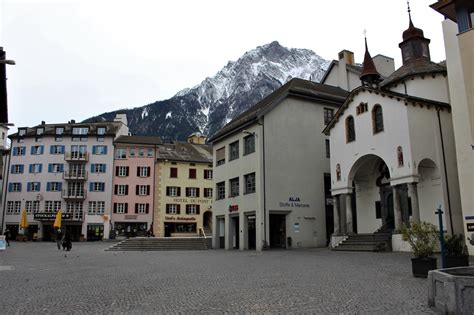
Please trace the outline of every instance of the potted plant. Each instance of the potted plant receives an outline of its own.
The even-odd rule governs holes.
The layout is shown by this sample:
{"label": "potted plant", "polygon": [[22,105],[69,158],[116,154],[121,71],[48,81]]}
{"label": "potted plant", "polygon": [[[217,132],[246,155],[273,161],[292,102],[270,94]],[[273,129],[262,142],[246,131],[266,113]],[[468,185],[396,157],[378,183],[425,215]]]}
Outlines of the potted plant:
{"label": "potted plant", "polygon": [[437,262],[436,258],[432,257],[437,240],[437,229],[433,224],[426,222],[411,222],[410,227],[409,227],[404,224],[401,229],[403,240],[408,242],[413,251],[415,258],[412,258],[412,270],[415,277],[422,277],[426,278],[429,270],[437,269]]}
{"label": "potted plant", "polygon": [[458,235],[447,236],[445,240],[445,247],[446,253],[445,260],[446,268],[460,267],[465,266],[469,266],[469,257],[467,247],[464,242],[464,237],[460,234]]}

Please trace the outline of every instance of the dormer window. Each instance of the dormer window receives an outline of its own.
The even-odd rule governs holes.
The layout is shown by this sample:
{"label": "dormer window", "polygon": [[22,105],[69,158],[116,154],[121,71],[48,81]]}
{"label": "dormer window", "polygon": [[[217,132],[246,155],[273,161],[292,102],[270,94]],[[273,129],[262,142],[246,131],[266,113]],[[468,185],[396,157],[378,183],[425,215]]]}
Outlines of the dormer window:
{"label": "dormer window", "polygon": [[18,132],[18,136],[20,137],[24,137],[26,134],[26,129],[19,129]]}
{"label": "dormer window", "polygon": [[75,127],[73,128],[72,129],[72,141],[87,141],[87,138],[89,130],[87,127]]}
{"label": "dormer window", "polygon": [[36,135],[39,136],[43,135],[44,131],[44,128],[42,127],[38,128],[36,130]]}
{"label": "dormer window", "polygon": [[62,136],[64,133],[64,127],[56,127],[55,130],[55,135],[58,136]]}
{"label": "dormer window", "polygon": [[97,135],[105,135],[106,131],[106,127],[98,127],[97,130]]}

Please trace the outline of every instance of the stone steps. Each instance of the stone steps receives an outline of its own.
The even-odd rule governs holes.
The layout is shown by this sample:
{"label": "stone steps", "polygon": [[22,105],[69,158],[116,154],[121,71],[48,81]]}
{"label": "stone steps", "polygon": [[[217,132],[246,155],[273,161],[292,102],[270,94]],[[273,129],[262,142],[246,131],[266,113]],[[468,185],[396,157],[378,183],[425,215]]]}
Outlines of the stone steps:
{"label": "stone steps", "polygon": [[186,238],[167,238],[139,237],[127,239],[106,249],[106,251],[155,251],[178,250],[206,250],[211,248],[211,238],[188,237]]}
{"label": "stone steps", "polygon": [[392,234],[388,233],[377,232],[372,234],[364,234],[352,235],[350,236],[333,249],[333,250],[338,251],[391,251],[391,235]]}

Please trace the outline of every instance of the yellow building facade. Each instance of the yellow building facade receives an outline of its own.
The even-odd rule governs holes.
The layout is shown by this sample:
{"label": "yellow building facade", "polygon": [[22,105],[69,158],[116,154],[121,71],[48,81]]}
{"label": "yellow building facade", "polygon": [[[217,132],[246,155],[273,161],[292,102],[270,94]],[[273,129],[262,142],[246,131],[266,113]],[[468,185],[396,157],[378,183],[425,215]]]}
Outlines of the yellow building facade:
{"label": "yellow building facade", "polygon": [[213,191],[212,148],[208,146],[189,143],[165,144],[158,149],[155,167],[156,176],[155,189],[154,234],[158,237],[177,237],[198,236],[205,232],[206,236],[212,235],[212,209]]}

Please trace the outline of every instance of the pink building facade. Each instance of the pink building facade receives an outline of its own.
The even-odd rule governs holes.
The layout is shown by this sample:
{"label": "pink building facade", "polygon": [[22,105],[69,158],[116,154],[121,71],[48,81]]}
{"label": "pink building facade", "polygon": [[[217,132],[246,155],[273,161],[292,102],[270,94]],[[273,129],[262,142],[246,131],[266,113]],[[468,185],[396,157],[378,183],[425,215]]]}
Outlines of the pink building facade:
{"label": "pink building facade", "polygon": [[153,234],[154,185],[155,181],[155,170],[156,148],[161,142],[160,137],[130,136],[122,136],[115,140],[112,197],[112,214],[111,218],[112,228],[112,236],[118,238],[126,237],[143,236]]}

